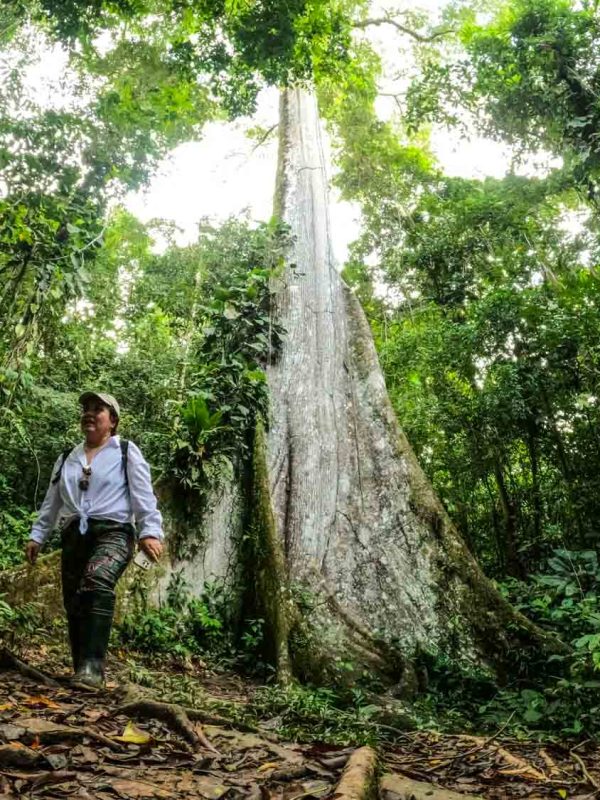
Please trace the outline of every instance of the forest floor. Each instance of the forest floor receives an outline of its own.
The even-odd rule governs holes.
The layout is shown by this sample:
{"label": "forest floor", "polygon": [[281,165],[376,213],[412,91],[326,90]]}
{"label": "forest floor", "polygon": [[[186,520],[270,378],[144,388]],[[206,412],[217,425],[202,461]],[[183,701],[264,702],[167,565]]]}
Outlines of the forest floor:
{"label": "forest floor", "polygon": [[[163,689],[174,682],[173,665],[167,662],[148,668],[143,659],[119,652],[110,658],[106,690],[96,692],[68,685],[68,656],[61,637],[34,637],[18,644],[19,661],[6,649],[0,653],[0,796],[8,798],[70,798],[74,800],[160,798],[222,800],[373,800],[459,800],[463,798],[558,798],[580,800],[600,797],[600,749],[588,742],[579,745],[526,743],[504,737],[501,730],[494,736],[450,735],[430,731],[392,732],[392,739],[373,748],[340,746],[318,742],[287,741],[279,735],[280,719],[267,716],[251,725],[240,720],[257,687],[234,674],[210,669],[200,661],[186,666],[183,690],[176,699],[188,707],[172,704],[174,694]],[[131,681],[136,674],[143,676],[144,687]]]}

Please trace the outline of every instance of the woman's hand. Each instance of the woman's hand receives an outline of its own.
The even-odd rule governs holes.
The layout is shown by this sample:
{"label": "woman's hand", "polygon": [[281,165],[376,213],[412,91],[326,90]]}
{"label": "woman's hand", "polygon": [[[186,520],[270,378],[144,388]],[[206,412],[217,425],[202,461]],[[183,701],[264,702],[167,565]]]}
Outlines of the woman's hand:
{"label": "woman's hand", "polygon": [[29,540],[26,545],[26,549],[25,551],[26,557],[29,563],[33,565],[36,562],[38,554],[41,548],[40,544],[32,540]]}
{"label": "woman's hand", "polygon": [[163,544],[158,538],[152,537],[144,537],[139,542],[139,548],[154,562],[158,561],[163,549]]}

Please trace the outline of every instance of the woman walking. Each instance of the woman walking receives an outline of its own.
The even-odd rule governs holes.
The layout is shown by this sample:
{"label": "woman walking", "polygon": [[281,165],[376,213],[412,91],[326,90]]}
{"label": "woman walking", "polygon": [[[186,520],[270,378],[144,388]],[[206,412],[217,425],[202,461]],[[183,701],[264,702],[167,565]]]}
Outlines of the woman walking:
{"label": "woman walking", "polygon": [[96,687],[102,686],[104,681],[104,663],[111,630],[115,603],[115,585],[134,555],[137,524],[139,546],[154,562],[161,555],[163,541],[162,520],[152,488],[149,468],[138,447],[116,435],[120,413],[118,402],[111,394],[87,392],[81,395],[81,426],[85,437],[84,442],[57,458],[48,490],[26,547],[26,557],[33,565],[44,542],[56,526],[61,530],[62,550],[61,565],[63,600],[67,616],[69,636],[75,673],[72,680]]}

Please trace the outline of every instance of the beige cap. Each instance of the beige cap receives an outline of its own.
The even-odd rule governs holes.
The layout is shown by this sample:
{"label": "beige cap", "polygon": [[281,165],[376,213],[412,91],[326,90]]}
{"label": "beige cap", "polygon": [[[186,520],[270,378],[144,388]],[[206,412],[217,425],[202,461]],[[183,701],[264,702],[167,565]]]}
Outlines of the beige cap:
{"label": "beige cap", "polygon": [[99,400],[114,411],[117,417],[120,417],[120,408],[118,402],[115,397],[107,393],[99,392],[93,392],[89,391],[83,393],[79,398],[79,402],[83,405],[88,399],[97,399]]}

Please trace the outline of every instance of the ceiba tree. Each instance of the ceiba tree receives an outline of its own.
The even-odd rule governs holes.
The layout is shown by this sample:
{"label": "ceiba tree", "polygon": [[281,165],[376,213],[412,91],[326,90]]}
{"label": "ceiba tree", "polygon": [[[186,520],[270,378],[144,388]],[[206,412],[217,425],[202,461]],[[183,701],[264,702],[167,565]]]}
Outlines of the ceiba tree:
{"label": "ceiba tree", "polygon": [[280,146],[275,210],[290,226],[294,243],[277,292],[276,316],[286,332],[281,349],[268,370],[271,410],[263,447],[259,429],[255,469],[261,494],[263,549],[270,556],[261,566],[277,574],[278,602],[262,601],[271,624],[280,675],[293,671],[314,679],[350,661],[359,670],[382,673],[411,691],[418,683],[418,653],[444,653],[463,666],[486,663],[496,671],[510,670],[511,654],[526,647],[546,653],[562,649],[559,643],[535,627],[504,600],[480,570],[431,488],[394,416],[368,324],[358,300],[342,280],[333,259],[328,204],[328,181],[315,96],[294,87],[283,92],[280,109]]}

